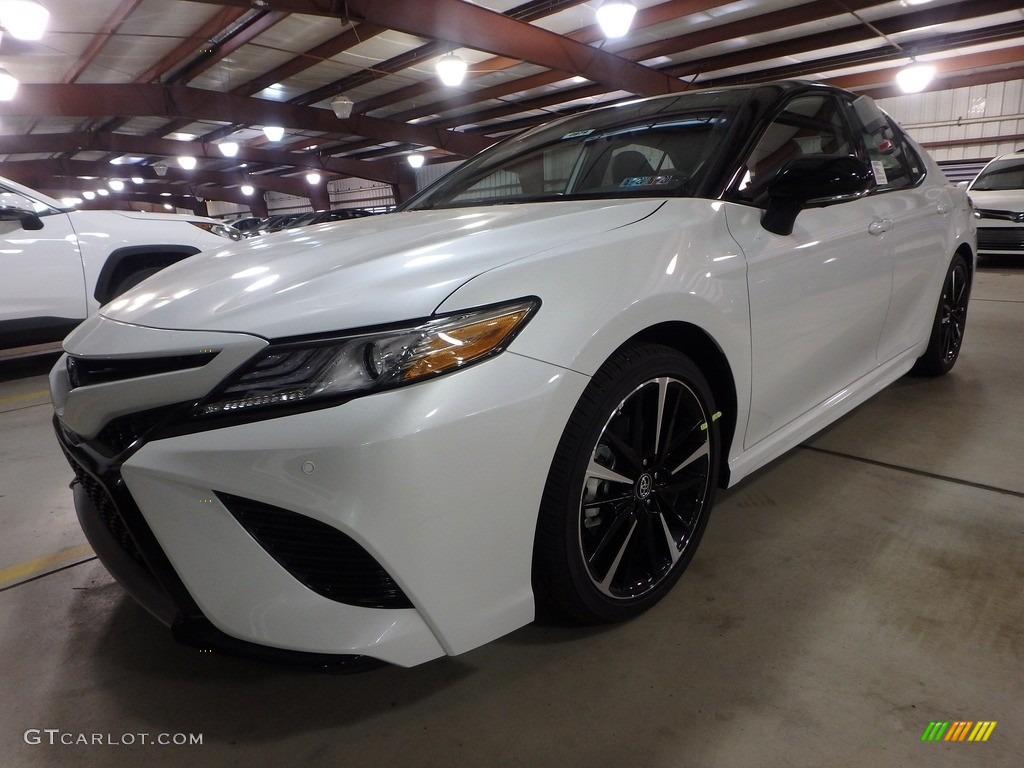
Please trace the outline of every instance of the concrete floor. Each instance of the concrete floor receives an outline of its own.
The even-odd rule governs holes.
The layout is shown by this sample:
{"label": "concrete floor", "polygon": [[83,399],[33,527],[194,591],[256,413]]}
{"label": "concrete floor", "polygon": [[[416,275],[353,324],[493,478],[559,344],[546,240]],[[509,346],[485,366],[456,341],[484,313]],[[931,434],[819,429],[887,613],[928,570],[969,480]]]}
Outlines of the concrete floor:
{"label": "concrete floor", "polygon": [[[411,669],[387,668],[352,676],[327,676],[202,653],[180,646],[122,592],[92,555],[76,523],[67,484],[71,476],[51,434],[44,375],[52,359],[2,364],[0,388],[0,766],[132,765],[163,766],[609,766],[765,767],[770,766],[1020,766],[1024,749],[1024,396],[1024,267],[998,266],[983,268],[976,283],[964,351],[954,374],[940,380],[904,379],[827,431],[721,496],[693,566],[668,598],[638,621],[600,629],[532,625],[476,651]],[[922,743],[930,721],[997,721],[985,743]],[[140,734],[201,734],[202,746],[144,746]]]}

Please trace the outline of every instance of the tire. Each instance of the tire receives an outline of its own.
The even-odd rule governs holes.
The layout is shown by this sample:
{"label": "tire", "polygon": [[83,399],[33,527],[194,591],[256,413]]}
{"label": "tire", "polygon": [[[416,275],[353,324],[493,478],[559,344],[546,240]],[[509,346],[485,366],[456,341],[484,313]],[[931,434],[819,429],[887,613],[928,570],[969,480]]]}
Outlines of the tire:
{"label": "tire", "polygon": [[552,461],[540,508],[534,556],[534,589],[540,607],[590,623],[622,621],[642,613],[664,597],[691,561],[706,526],[716,487],[720,440],[711,390],[699,369],[687,358],[668,347],[644,343],[617,352],[598,370],[572,413]]}
{"label": "tire", "polygon": [[945,276],[926,352],[915,362],[911,375],[935,377],[948,373],[956,363],[962,344],[966,323],[971,284],[971,276],[966,260],[956,253]]}

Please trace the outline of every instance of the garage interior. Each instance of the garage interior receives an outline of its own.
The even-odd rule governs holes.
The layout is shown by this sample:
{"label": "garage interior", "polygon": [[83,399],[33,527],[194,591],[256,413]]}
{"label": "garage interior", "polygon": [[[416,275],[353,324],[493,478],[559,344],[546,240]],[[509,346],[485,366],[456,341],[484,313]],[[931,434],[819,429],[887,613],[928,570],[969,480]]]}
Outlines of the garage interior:
{"label": "garage interior", "polygon": [[[639,619],[618,626],[578,627],[543,620],[477,650],[410,669],[387,667],[345,677],[210,654],[180,645],[112,580],[84,541],[67,486],[73,476],[53,437],[46,374],[57,358],[51,347],[0,356],[0,665],[0,762],[9,766],[128,765],[693,766],[1017,766],[1024,751],[1024,556],[1024,402],[1023,397],[1024,268],[1019,260],[985,258],[976,275],[964,348],[954,372],[938,380],[904,378],[827,430],[728,491],[721,491],[700,551],[672,594]],[[85,207],[192,211],[221,218],[342,208],[388,209],[480,149],[516,131],[597,104],[698,87],[802,77],[871,95],[941,162],[952,181],[970,180],[987,159],[1024,148],[1024,14],[1018,2],[820,0],[804,3],[640,0],[628,35],[607,40],[594,20],[600,1],[326,0],[91,0],[43,0],[50,20],[40,40],[0,37],[0,66],[20,81],[12,99],[0,102],[0,175]],[[931,721],[996,721],[986,743],[929,743],[921,740]],[[895,76],[914,60],[935,66],[934,79],[918,93],[903,94]],[[130,734],[202,734],[202,744],[160,747],[127,742]],[[461,85],[442,85],[434,64],[452,55],[469,65]],[[99,743],[48,744],[46,730],[102,738]],[[185,154],[198,160],[191,170],[176,161]]]}

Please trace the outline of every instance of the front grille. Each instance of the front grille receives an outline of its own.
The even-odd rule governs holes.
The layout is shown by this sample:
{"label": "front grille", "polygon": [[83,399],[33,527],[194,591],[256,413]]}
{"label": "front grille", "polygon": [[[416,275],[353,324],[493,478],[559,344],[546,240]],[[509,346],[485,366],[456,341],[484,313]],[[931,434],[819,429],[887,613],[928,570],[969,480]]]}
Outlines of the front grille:
{"label": "front grille", "polygon": [[256,541],[295,578],[316,593],[340,603],[372,608],[409,608],[413,605],[392,578],[372,556],[351,538],[334,527],[300,514],[244,498],[217,492],[218,498]]}
{"label": "front grille", "polygon": [[121,514],[106,487],[84,468],[60,440],[60,445],[76,477],[76,481],[80,483],[96,509],[104,525],[123,550],[138,564],[149,573],[149,567],[130,532]]}
{"label": "front grille", "polygon": [[1024,251],[1024,226],[1019,227],[987,228],[982,227],[978,229],[978,251],[991,250],[1008,250],[1012,251],[1019,250]]}

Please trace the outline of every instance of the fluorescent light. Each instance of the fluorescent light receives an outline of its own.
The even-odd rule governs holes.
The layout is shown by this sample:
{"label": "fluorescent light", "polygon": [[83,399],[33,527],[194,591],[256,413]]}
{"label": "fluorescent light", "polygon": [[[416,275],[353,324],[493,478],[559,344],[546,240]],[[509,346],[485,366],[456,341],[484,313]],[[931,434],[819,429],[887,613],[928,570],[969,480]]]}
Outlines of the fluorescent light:
{"label": "fluorescent light", "polygon": [[239,146],[236,142],[222,142],[217,145],[223,156],[228,157],[234,157],[238,154]]}
{"label": "fluorescent light", "polygon": [[27,40],[36,40],[41,39],[48,23],[49,13],[42,5],[32,0],[3,0],[0,4],[0,25],[15,38]]}
{"label": "fluorescent light", "polygon": [[254,186],[247,184],[245,184],[240,187],[242,193],[247,196],[254,194]]}
{"label": "fluorescent light", "polygon": [[415,168],[419,168],[423,166],[425,161],[425,157],[419,153],[412,153],[407,156],[407,161],[411,167]]}
{"label": "fluorescent light", "polygon": [[92,200],[96,197],[96,193],[90,190],[87,190],[82,193],[84,198],[87,200]]}
{"label": "fluorescent light", "polygon": [[896,76],[897,83],[904,93],[916,93],[924,90],[935,76],[935,67],[931,65],[918,63],[912,59],[910,64],[899,71]]}
{"label": "fluorescent light", "polygon": [[319,184],[321,180],[321,174],[315,172],[311,172],[306,175],[306,179],[309,184],[314,185]]}
{"label": "fluorescent light", "polygon": [[0,68],[0,101],[9,101],[13,99],[16,94],[19,85],[19,81],[5,69]]}
{"label": "fluorescent light", "polygon": [[124,191],[125,185],[123,181],[116,179],[112,179],[107,183],[111,190],[116,191]]}
{"label": "fluorescent light", "polygon": [[109,190],[108,190],[104,188],[99,188],[101,189],[96,190],[96,194],[97,194],[102,197],[109,196]]}
{"label": "fluorescent light", "polygon": [[467,63],[461,58],[453,53],[449,53],[438,60],[436,64],[436,70],[443,84],[450,86],[456,86],[462,83],[467,69]]}
{"label": "fluorescent light", "polygon": [[277,126],[265,126],[262,130],[269,141],[276,142],[280,141],[283,137],[285,128]]}
{"label": "fluorescent light", "polygon": [[197,158],[190,156],[181,156],[176,159],[178,163],[184,170],[191,170],[195,168],[197,164]]}
{"label": "fluorescent light", "polygon": [[131,176],[131,181],[135,184],[140,184],[144,183],[144,179],[142,177],[134,176],[132,178]]}
{"label": "fluorescent light", "polygon": [[606,38],[619,38],[625,36],[629,30],[637,8],[628,0],[605,0],[596,13],[597,20]]}

